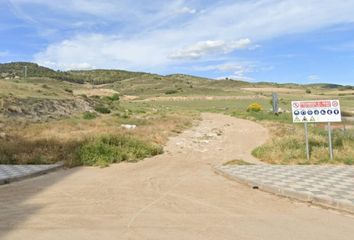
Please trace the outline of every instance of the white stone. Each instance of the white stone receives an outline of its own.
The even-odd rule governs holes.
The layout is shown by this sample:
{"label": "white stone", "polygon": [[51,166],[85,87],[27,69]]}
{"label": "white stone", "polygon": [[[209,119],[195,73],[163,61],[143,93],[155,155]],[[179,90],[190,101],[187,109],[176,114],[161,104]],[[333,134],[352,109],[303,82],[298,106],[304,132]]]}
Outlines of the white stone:
{"label": "white stone", "polygon": [[134,129],[138,126],[134,125],[126,124],[121,124],[121,128],[122,127],[126,129]]}

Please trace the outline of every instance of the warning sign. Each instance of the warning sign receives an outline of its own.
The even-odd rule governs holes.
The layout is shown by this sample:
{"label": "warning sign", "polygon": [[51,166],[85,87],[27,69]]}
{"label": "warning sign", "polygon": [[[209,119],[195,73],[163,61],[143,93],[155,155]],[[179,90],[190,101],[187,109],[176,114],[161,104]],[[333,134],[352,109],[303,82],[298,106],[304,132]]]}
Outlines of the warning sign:
{"label": "warning sign", "polygon": [[309,101],[291,101],[292,109],[293,122],[299,123],[300,122],[341,122],[341,116],[340,105],[339,100],[313,100]]}

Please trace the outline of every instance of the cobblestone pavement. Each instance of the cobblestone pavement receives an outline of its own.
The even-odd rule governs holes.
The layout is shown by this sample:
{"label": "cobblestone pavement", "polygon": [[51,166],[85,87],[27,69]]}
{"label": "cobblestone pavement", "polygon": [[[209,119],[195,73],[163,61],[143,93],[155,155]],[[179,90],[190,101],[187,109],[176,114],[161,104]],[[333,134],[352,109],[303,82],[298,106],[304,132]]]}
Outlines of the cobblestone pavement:
{"label": "cobblestone pavement", "polygon": [[55,163],[57,164],[43,165],[6,165],[0,164],[0,185],[19,180],[29,177],[46,173],[50,171],[54,170],[63,166],[63,164],[61,163]]}
{"label": "cobblestone pavement", "polygon": [[226,176],[247,184],[255,188],[280,195],[334,208],[354,213],[354,167],[348,166],[294,166],[272,165],[225,165],[217,168],[218,172]]}

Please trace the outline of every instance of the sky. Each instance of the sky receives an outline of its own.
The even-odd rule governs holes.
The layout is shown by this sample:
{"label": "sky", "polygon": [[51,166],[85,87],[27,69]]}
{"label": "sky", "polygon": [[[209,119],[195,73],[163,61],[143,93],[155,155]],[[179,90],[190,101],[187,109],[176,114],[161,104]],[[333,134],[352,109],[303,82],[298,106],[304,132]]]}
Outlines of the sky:
{"label": "sky", "polygon": [[164,74],[183,73],[217,79],[230,78],[255,82],[264,81],[283,83],[331,83],[349,85],[354,85],[354,0],[182,0],[56,0],[0,0],[0,63],[19,61],[31,61],[56,70],[85,69],[119,69]]}

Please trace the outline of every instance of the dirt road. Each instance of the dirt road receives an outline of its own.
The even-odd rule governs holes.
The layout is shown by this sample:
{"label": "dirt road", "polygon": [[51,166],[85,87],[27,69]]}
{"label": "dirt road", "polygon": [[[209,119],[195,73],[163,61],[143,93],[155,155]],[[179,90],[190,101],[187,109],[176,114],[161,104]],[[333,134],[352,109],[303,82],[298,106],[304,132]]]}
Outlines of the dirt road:
{"label": "dirt road", "polygon": [[29,239],[33,240],[42,239],[48,240],[65,239],[221,239],[354,239],[354,217],[340,213],[295,202],[252,189],[215,174],[211,166],[233,159],[241,158],[251,161],[256,161],[249,154],[252,148],[261,143],[267,138],[267,131],[256,123],[215,114],[204,114],[201,124],[170,140],[165,150],[165,154],[136,163],[124,163],[101,169],[85,167],[56,172],[36,178],[0,187],[0,239]]}

